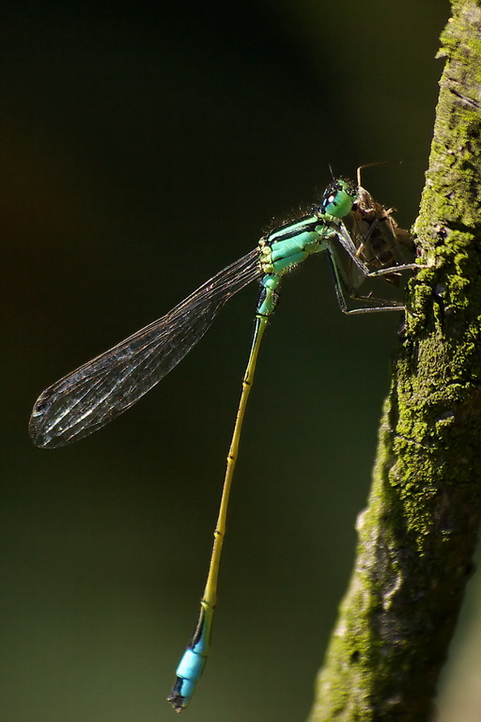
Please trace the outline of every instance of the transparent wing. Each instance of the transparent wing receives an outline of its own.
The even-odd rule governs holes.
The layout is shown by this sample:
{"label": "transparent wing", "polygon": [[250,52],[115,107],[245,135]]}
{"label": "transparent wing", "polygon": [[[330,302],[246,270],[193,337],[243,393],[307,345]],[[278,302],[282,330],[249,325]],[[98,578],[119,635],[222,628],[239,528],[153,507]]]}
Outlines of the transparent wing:
{"label": "transparent wing", "polygon": [[230,297],[261,275],[258,259],[258,250],[254,248],[250,253],[223,269],[165,315],[66,376],[45,390],[36,401],[29,424],[29,432],[36,446],[47,448],[64,446],[85,437],[108,423],[135,403],[167,374],[204,335],[218,312]]}

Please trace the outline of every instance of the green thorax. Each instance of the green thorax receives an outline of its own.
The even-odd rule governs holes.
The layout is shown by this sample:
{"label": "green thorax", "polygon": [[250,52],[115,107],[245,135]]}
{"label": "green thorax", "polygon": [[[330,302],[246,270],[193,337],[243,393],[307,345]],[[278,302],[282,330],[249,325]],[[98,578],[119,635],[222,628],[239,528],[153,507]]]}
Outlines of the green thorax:
{"label": "green thorax", "polygon": [[273,313],[277,300],[276,290],[284,274],[305,260],[308,256],[325,250],[328,239],[336,235],[340,219],[349,213],[356,198],[357,189],[351,182],[336,179],[326,190],[319,206],[313,208],[311,213],[293,222],[288,223],[267,233],[259,240],[259,260],[264,277],[261,281],[261,295],[256,315],[267,316]]}

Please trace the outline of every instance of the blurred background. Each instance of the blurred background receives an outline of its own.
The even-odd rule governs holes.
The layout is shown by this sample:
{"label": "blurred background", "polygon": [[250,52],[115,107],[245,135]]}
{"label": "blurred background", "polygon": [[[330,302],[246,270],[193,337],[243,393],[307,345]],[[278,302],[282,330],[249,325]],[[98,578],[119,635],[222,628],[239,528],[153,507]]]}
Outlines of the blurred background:
{"label": "blurred background", "polygon": [[[174,679],[174,670],[196,619],[207,567],[229,440],[250,340],[257,289],[254,283],[231,300],[199,346],[151,393],[115,423],[76,445],[52,452],[34,448],[27,435],[28,418],[37,394],[58,378],[161,315],[220,269],[254,247],[263,230],[319,197],[331,174],[353,176],[358,165],[381,160],[391,163],[364,171],[363,183],[384,205],[397,207],[399,224],[409,228],[416,215],[428,156],[442,60],[435,60],[439,35],[449,16],[449,2],[404,0],[332,3],[291,0],[111,3],[99,1],[93,10],[78,2],[2,3],[0,36],[2,293],[3,297],[1,539],[0,719],[4,722],[152,722],[174,719],[165,698]],[[367,499],[377,431],[401,318],[399,314],[346,318],[338,310],[325,258],[313,259],[283,283],[281,303],[266,336],[246,422],[232,500],[211,659],[188,714],[192,722],[305,720],[312,701],[313,684],[350,572],[356,545],[355,522]],[[463,624],[454,649],[463,647]],[[445,688],[456,672],[447,668]]]}

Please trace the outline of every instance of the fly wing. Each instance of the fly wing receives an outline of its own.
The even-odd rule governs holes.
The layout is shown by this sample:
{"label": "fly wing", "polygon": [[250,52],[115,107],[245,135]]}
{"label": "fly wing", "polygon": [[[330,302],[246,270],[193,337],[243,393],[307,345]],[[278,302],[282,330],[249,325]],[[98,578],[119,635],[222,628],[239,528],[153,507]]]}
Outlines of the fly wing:
{"label": "fly wing", "polygon": [[165,315],[64,377],[44,391],[36,401],[29,424],[29,434],[37,446],[45,448],[61,447],[81,439],[104,426],[135,403],[176,366],[205,333],[219,311],[229,298],[259,276],[258,250],[254,249],[250,253],[223,269]]}
{"label": "fly wing", "polygon": [[[414,262],[414,246],[411,234],[398,226],[392,215],[392,209],[388,209],[376,202],[368,191],[358,186],[358,198],[351,212],[344,220],[355,245],[357,257],[372,271],[408,264]],[[347,273],[353,288],[357,289],[363,281],[363,276],[351,259],[348,263]],[[383,276],[384,280],[399,286],[401,273],[394,272]]]}

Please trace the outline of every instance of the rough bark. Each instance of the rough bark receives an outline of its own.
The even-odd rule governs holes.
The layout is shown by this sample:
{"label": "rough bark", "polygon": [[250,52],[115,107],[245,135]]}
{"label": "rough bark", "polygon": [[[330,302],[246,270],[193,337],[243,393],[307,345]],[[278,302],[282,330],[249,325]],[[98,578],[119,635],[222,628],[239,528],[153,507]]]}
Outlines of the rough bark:
{"label": "rough bark", "polygon": [[453,15],[442,36],[441,56],[447,59],[441,81],[432,146],[419,218],[414,226],[422,259],[434,267],[420,271],[409,285],[405,328],[394,366],[392,384],[381,424],[378,452],[368,506],[358,519],[359,544],[355,569],[328,650],[325,665],[318,676],[317,697],[309,721],[405,720],[411,722],[432,720],[437,681],[457,619],[466,583],[472,571],[472,560],[481,514],[481,53],[481,0],[452,0]]}

